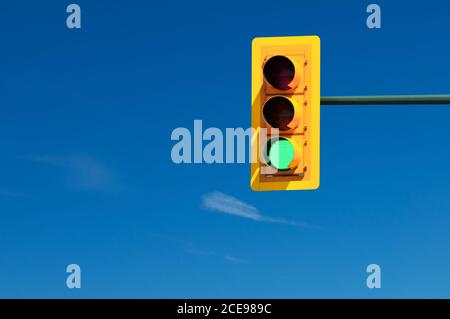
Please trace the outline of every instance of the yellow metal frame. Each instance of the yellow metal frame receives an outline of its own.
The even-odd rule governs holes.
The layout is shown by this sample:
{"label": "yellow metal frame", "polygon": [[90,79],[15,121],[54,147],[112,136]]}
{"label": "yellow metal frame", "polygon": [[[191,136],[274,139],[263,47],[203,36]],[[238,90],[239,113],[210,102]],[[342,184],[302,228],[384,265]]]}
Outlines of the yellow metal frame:
{"label": "yellow metal frame", "polygon": [[[316,36],[294,36],[292,37],[279,37],[255,38],[252,42],[252,124],[253,132],[251,145],[253,157],[251,167],[251,188],[255,191],[284,190],[310,190],[319,188],[320,178],[320,38]],[[260,130],[263,126],[261,122],[263,102],[266,97],[263,70],[264,62],[268,57],[279,54],[290,56],[298,56],[304,59],[305,71],[299,85],[292,94],[303,94],[307,111],[307,117],[303,121],[307,128],[302,137],[306,142],[303,148],[304,164],[306,169],[303,177],[294,176],[290,177],[282,176],[272,179],[275,181],[269,181],[260,175],[261,167],[265,165],[260,157],[263,145],[259,145],[260,141]]]}

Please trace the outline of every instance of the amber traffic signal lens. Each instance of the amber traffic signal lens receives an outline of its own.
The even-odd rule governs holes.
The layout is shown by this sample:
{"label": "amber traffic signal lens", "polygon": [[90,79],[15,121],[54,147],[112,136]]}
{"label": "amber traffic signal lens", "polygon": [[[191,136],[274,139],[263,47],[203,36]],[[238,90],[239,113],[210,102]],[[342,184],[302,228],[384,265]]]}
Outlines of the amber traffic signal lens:
{"label": "amber traffic signal lens", "polygon": [[286,97],[282,96],[276,96],[271,98],[264,104],[263,109],[263,115],[265,120],[271,127],[276,128],[280,130],[289,130],[295,128],[298,124],[296,120],[296,108],[292,100]]}

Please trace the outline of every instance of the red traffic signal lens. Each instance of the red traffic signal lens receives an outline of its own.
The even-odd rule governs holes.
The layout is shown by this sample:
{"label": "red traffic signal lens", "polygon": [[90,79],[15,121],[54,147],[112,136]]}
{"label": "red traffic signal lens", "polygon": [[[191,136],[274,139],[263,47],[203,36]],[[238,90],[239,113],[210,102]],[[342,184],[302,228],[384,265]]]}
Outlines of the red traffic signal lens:
{"label": "red traffic signal lens", "polygon": [[279,55],[278,56],[274,56],[268,59],[264,65],[263,72],[265,80],[273,87],[280,90],[286,90],[293,89],[290,84],[294,80],[296,72],[294,63],[287,57]]}

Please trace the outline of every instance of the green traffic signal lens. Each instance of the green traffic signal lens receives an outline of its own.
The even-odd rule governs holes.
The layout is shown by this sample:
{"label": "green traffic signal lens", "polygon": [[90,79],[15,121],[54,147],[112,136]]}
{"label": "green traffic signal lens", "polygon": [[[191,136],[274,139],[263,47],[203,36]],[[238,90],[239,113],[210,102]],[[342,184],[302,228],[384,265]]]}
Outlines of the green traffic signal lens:
{"label": "green traffic signal lens", "polygon": [[270,142],[268,153],[269,161],[272,166],[279,170],[289,170],[290,168],[289,166],[293,159],[294,159],[295,151],[294,147],[291,142],[286,139],[281,138],[274,142]]}

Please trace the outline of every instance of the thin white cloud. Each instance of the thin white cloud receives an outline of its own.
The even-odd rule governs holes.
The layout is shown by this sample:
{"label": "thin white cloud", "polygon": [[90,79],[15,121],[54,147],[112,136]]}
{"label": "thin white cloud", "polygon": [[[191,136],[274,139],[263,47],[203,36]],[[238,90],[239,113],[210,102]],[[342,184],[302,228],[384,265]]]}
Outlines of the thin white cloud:
{"label": "thin white cloud", "polygon": [[0,189],[0,196],[10,197],[14,197],[19,198],[25,197],[25,194],[17,192],[7,190],[3,189]]}
{"label": "thin white cloud", "polygon": [[186,253],[193,255],[202,256],[212,256],[216,255],[216,253],[215,251],[207,250],[202,250],[197,248],[189,247],[186,249]]}
{"label": "thin white cloud", "polygon": [[234,256],[228,255],[227,255],[223,258],[227,261],[232,263],[241,264],[249,264],[249,262],[248,261]]}
{"label": "thin white cloud", "polygon": [[213,258],[220,259],[227,262],[238,264],[250,264],[250,261],[228,254],[220,253],[214,250],[200,248],[191,241],[178,238],[173,236],[169,236],[160,234],[153,234],[152,236],[157,239],[169,244],[175,247],[180,248],[186,253],[200,258]]}
{"label": "thin white cloud", "polygon": [[228,214],[261,222],[276,223],[302,227],[308,227],[317,228],[305,222],[274,217],[262,215],[257,208],[238,199],[220,192],[213,192],[203,196],[202,201],[202,207],[207,210]]}
{"label": "thin white cloud", "polygon": [[66,170],[67,174],[67,181],[68,185],[79,189],[88,190],[104,191],[115,190],[117,186],[112,174],[101,161],[98,160],[93,157],[84,155],[41,155],[37,156],[22,157],[23,159],[38,163],[49,165]]}
{"label": "thin white cloud", "polygon": [[205,250],[199,249],[195,247],[190,243],[186,249],[185,248],[185,252],[191,255],[207,257],[207,256],[219,258],[225,260],[225,261],[237,264],[248,264],[250,263],[246,260],[230,255],[223,255],[212,250]]}
{"label": "thin white cloud", "polygon": [[202,199],[202,204],[203,208],[210,210],[224,213],[241,217],[251,219],[257,221],[263,221],[264,217],[259,213],[258,209],[233,197],[220,192],[215,192],[204,195]]}

